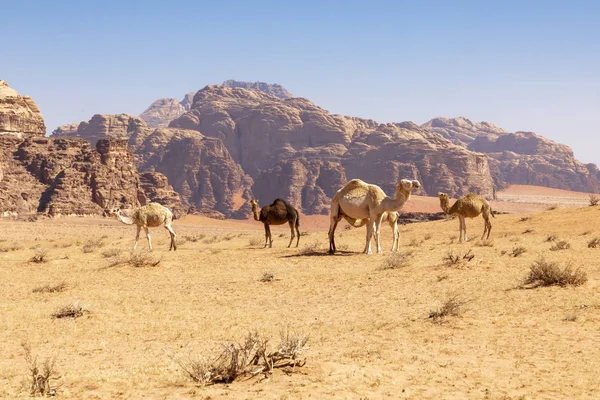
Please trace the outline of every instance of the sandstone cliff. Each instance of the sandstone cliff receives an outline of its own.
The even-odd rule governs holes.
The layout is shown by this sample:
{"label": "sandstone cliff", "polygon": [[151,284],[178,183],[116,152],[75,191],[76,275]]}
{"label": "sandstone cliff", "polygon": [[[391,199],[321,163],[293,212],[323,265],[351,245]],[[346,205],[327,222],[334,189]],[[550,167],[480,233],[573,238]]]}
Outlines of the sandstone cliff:
{"label": "sandstone cliff", "polygon": [[143,112],[138,116],[150,127],[158,128],[161,127],[167,127],[170,122],[171,121],[177,118],[190,109],[194,93],[188,93],[181,101],[171,98],[163,98],[155,101]]}
{"label": "sandstone cliff", "polygon": [[231,80],[225,80],[222,85],[226,87],[235,88],[242,88],[252,90],[256,90],[261,91],[265,93],[273,95],[281,99],[291,98],[294,96],[287,91],[284,87],[278,84],[271,84],[259,81],[255,82],[251,82]]}
{"label": "sandstone cliff", "polygon": [[25,134],[41,135],[42,136],[46,134],[46,128],[41,114],[39,109],[33,100],[28,96],[23,96],[9,86],[7,82],[0,80],[0,135],[4,135],[8,134],[21,137]]}

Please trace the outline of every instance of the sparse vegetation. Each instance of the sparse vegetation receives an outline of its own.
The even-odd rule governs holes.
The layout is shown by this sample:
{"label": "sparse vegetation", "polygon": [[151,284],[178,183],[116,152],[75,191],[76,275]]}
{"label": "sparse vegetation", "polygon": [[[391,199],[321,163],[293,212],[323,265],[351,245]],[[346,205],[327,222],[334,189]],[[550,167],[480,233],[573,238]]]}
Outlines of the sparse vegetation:
{"label": "sparse vegetation", "polygon": [[292,368],[287,372],[293,372],[295,367],[301,367],[305,365],[305,360],[298,359],[307,348],[308,335],[292,332],[286,330],[281,332],[281,343],[274,349],[269,348],[269,340],[263,335],[255,331],[248,334],[241,343],[233,342],[222,346],[222,351],[218,356],[195,358],[189,354],[185,359],[169,355],[172,360],[177,363],[185,375],[193,381],[201,385],[207,385],[232,382],[240,377],[262,375],[267,378],[271,376],[275,368]]}
{"label": "sparse vegetation", "polygon": [[431,319],[436,323],[443,323],[447,321],[448,317],[453,316],[459,316],[462,312],[462,306],[468,302],[462,298],[457,294],[449,296],[437,309],[430,311],[429,318]]}
{"label": "sparse vegetation", "polygon": [[600,247],[600,237],[596,237],[588,242],[588,248],[596,248]]}
{"label": "sparse vegetation", "polygon": [[51,285],[46,285],[37,287],[32,290],[33,293],[51,293],[62,292],[66,290],[68,286],[64,281],[57,284]]}
{"label": "sparse vegetation", "polygon": [[595,194],[590,194],[589,197],[589,205],[591,206],[595,206],[599,204],[600,202],[600,196],[599,196]]}
{"label": "sparse vegetation", "polygon": [[260,279],[260,282],[272,282],[274,279],[274,274],[270,272],[264,272]]}
{"label": "sparse vegetation", "polygon": [[144,249],[139,251],[132,251],[127,262],[129,264],[134,267],[138,268],[147,267],[155,267],[159,265],[162,259],[154,255],[148,250]]}
{"label": "sparse vegetation", "polygon": [[56,359],[55,357],[45,359],[41,366],[38,366],[37,357],[32,355],[31,346],[26,340],[21,343],[25,353],[25,359],[29,371],[30,383],[29,388],[30,396],[34,397],[41,396],[52,396],[56,395],[56,387],[51,386],[51,381],[59,378],[55,370]]}
{"label": "sparse vegetation", "polygon": [[414,252],[411,251],[407,252],[394,252],[390,254],[386,258],[383,263],[381,269],[386,270],[403,268],[407,267],[411,265],[411,258]]}
{"label": "sparse vegetation", "polygon": [[48,255],[48,250],[46,249],[41,248],[37,247],[34,254],[30,259],[29,261],[33,263],[44,263],[48,261],[49,260]]}
{"label": "sparse vegetation", "polygon": [[465,262],[471,261],[474,257],[471,250],[461,255],[460,253],[454,253],[450,251],[445,255],[443,259],[444,265],[451,267],[454,266],[458,266]]}
{"label": "sparse vegetation", "polygon": [[0,252],[7,252],[16,251],[24,249],[25,248],[21,245],[16,244],[12,243],[14,244],[4,246],[0,246]]}
{"label": "sparse vegetation", "polygon": [[516,246],[518,247],[514,247],[511,253],[509,253],[509,256],[516,257],[518,257],[527,252],[527,250],[525,247],[521,246]]}
{"label": "sparse vegetation", "polygon": [[183,236],[184,239],[191,242],[195,243],[205,238],[207,236],[204,234],[196,234],[194,235],[189,235]]}
{"label": "sparse vegetation", "polygon": [[252,246],[256,246],[264,243],[264,237],[254,236],[249,239],[249,245]]}
{"label": "sparse vegetation", "polygon": [[570,315],[566,315],[563,319],[565,321],[571,322],[575,322],[577,320],[577,316],[573,314],[568,314]]}
{"label": "sparse vegetation", "polygon": [[554,251],[561,250],[565,250],[570,248],[571,246],[567,241],[561,240],[562,241],[557,242],[552,246],[551,246],[550,250]]}
{"label": "sparse vegetation", "polygon": [[120,256],[122,253],[122,249],[116,248],[110,248],[112,249],[108,249],[102,252],[102,256],[105,258],[109,258],[116,257]]}
{"label": "sparse vegetation", "polygon": [[525,222],[530,220],[533,218],[530,216],[524,216],[520,218],[519,222]]}
{"label": "sparse vegetation", "polygon": [[482,247],[493,247],[495,246],[493,240],[491,239],[485,239],[487,240],[479,241],[477,244],[477,246]]}
{"label": "sparse vegetation", "polygon": [[555,204],[550,206],[547,209],[547,211],[552,211],[558,209],[558,205]]}
{"label": "sparse vegetation", "polygon": [[555,285],[564,287],[569,285],[576,286],[584,284],[587,280],[587,274],[579,268],[573,270],[569,263],[563,270],[559,267],[558,263],[554,262],[548,261],[542,256],[531,265],[529,274],[524,281],[524,286],[531,288],[542,286],[550,286]]}
{"label": "sparse vegetation", "polygon": [[212,244],[220,242],[222,239],[217,235],[213,235],[212,237],[204,239],[202,243],[207,244]]}
{"label": "sparse vegetation", "polygon": [[420,247],[423,242],[424,241],[419,241],[418,239],[414,238],[412,238],[409,244],[410,247]]}
{"label": "sparse vegetation", "polygon": [[534,229],[529,228],[527,229],[522,233],[524,234],[533,233],[534,231]]}
{"label": "sparse vegetation", "polygon": [[95,240],[90,240],[84,244],[83,248],[82,249],[84,253],[91,253],[100,248],[103,246],[102,239],[99,239]]}
{"label": "sparse vegetation", "polygon": [[558,236],[553,234],[552,235],[548,235],[546,239],[546,242],[553,242],[557,240],[558,238]]}
{"label": "sparse vegetation", "polygon": [[305,246],[302,250],[302,254],[309,254],[314,253],[318,251],[321,245],[319,240],[317,239],[316,239],[313,241],[306,245]]}
{"label": "sparse vegetation", "polygon": [[58,308],[51,316],[58,319],[63,318],[77,318],[88,312],[85,308],[84,308],[77,302],[73,302]]}

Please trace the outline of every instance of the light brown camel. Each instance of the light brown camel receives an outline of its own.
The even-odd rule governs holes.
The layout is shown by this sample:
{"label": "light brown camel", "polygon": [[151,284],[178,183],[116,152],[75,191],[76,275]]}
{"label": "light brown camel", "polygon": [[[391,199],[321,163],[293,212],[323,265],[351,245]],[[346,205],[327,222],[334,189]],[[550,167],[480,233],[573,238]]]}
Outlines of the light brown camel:
{"label": "light brown camel", "polygon": [[438,192],[437,195],[440,200],[440,206],[445,213],[450,215],[455,214],[458,216],[460,225],[459,228],[459,243],[467,240],[466,222],[464,218],[475,218],[481,214],[485,222],[484,232],[481,239],[488,239],[491,232],[492,225],[489,218],[491,214],[495,218],[488,202],[483,198],[476,194],[470,194],[455,201],[455,202],[450,208],[449,203],[449,196],[445,193]]}
{"label": "light brown camel", "polygon": [[[382,219],[382,223],[387,221],[392,230],[393,234],[393,243],[391,251],[394,252],[398,250],[399,244],[399,231],[398,226],[399,216],[399,212],[392,211],[388,212],[384,212]],[[354,219],[344,214],[343,218],[353,227],[359,228],[369,223],[369,219]]]}
{"label": "light brown camel", "polygon": [[368,219],[366,242],[364,252],[372,255],[371,240],[374,233],[378,253],[382,253],[380,241],[380,227],[384,212],[399,211],[410,197],[412,190],[421,186],[417,180],[402,179],[398,185],[394,198],[388,197],[380,187],[365,182],[359,179],[353,179],[335,194],[331,202],[330,217],[329,240],[330,244],[329,253],[334,254],[336,250],[334,236],[337,225],[344,215],[356,220]]}
{"label": "light brown camel", "polygon": [[171,240],[169,251],[177,249],[176,240],[176,234],[172,227],[173,215],[171,211],[167,208],[158,203],[153,202],[143,206],[131,209],[122,210],[116,206],[105,211],[106,215],[111,216],[115,215],[122,223],[129,225],[137,225],[137,230],[135,242],[133,249],[136,249],[139,239],[141,229],[143,228],[146,234],[150,250],[153,250],[148,228],[151,227],[158,227],[162,225],[168,230]]}
{"label": "light brown camel", "polygon": [[300,237],[299,226],[299,212],[287,202],[277,197],[272,204],[260,208],[257,200],[251,200],[252,210],[254,218],[257,221],[263,222],[265,231],[265,244],[264,248],[272,248],[272,238],[270,229],[270,225],[281,225],[289,222],[291,233],[291,238],[288,247],[288,249],[291,245],[295,236],[297,236],[297,240],[296,247],[298,247]]}

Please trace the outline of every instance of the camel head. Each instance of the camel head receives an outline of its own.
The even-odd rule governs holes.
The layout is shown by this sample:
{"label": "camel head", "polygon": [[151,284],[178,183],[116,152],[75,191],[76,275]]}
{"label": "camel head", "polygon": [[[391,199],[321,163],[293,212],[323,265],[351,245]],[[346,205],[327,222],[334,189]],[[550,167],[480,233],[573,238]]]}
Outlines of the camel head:
{"label": "camel head", "polygon": [[440,198],[440,200],[449,200],[449,195],[445,193],[441,192],[438,192],[437,195],[438,198]]}
{"label": "camel head", "polygon": [[421,186],[420,182],[416,180],[402,179],[398,185],[396,190],[402,190],[408,192],[412,191],[413,189],[420,188]]}
{"label": "camel head", "polygon": [[253,199],[252,201],[251,199],[252,212],[255,220],[259,221],[260,212],[261,210],[257,199]]}
{"label": "camel head", "polygon": [[449,195],[445,193],[441,192],[439,192],[438,191],[437,196],[440,200],[440,205],[443,211],[447,213],[448,212],[449,204]]}

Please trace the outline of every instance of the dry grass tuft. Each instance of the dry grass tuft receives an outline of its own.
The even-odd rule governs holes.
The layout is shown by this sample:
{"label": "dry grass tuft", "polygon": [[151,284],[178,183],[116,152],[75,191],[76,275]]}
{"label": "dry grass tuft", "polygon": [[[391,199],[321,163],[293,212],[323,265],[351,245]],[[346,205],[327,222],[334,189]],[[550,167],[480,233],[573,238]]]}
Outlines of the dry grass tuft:
{"label": "dry grass tuft", "polygon": [[131,251],[128,261],[127,259],[127,264],[137,268],[146,267],[155,267],[159,265],[162,260],[160,257],[153,255],[151,251],[145,249],[138,251]]}
{"label": "dry grass tuft", "polygon": [[44,263],[48,261],[49,261],[48,255],[48,251],[47,249],[39,248],[39,247],[35,249],[35,251],[34,255],[30,258],[29,262],[36,263]]}
{"label": "dry grass tuft", "polygon": [[600,237],[598,237],[593,239],[588,242],[588,248],[596,248],[600,247]]}
{"label": "dry grass tuft", "polygon": [[314,241],[308,244],[302,249],[301,253],[304,254],[311,254],[316,252],[321,248],[321,244],[319,240],[315,239]]}
{"label": "dry grass tuft", "polygon": [[269,272],[265,272],[261,277],[259,280],[261,282],[271,282],[273,281],[275,277],[273,273]]}
{"label": "dry grass tuft", "polygon": [[552,235],[548,235],[546,239],[546,242],[553,242],[557,240],[558,238],[558,236],[553,234]]}
{"label": "dry grass tuft", "polygon": [[52,387],[51,380],[60,379],[55,370],[56,357],[50,359],[48,358],[43,362],[41,366],[38,366],[37,357],[32,355],[31,346],[27,341],[23,341],[21,344],[25,352],[25,358],[29,371],[30,381],[30,397],[37,397],[38,395],[51,397],[56,395],[56,387]]}
{"label": "dry grass tuft", "polygon": [[511,253],[509,253],[509,256],[516,257],[518,257],[527,252],[527,249],[525,247],[521,246],[516,246],[518,247],[514,247]]}
{"label": "dry grass tuft", "polygon": [[383,270],[396,269],[403,268],[407,267],[411,265],[412,261],[413,251],[407,252],[393,252],[385,259],[381,268]]}
{"label": "dry grass tuft", "polygon": [[82,249],[84,253],[91,253],[100,248],[105,244],[102,243],[102,239],[98,239],[96,240],[91,240],[87,242],[84,245]]}
{"label": "dry grass tuft", "polygon": [[64,281],[54,285],[46,285],[37,287],[32,290],[33,293],[54,293],[61,292],[65,291],[68,287],[67,283]]}
{"label": "dry grass tuft", "polygon": [[552,211],[558,209],[558,205],[555,204],[550,206],[547,209],[547,211]]}
{"label": "dry grass tuft", "polygon": [[494,247],[495,245],[492,239],[485,239],[487,240],[480,241],[476,244],[477,246],[482,247]]}
{"label": "dry grass tuft", "polygon": [[571,245],[566,241],[563,240],[556,243],[552,246],[551,246],[550,250],[554,251],[561,250],[566,250],[571,248]]}
{"label": "dry grass tuft", "polygon": [[25,248],[21,245],[17,244],[13,244],[0,247],[0,252],[7,252],[16,251],[24,249]]}
{"label": "dry grass tuft", "polygon": [[595,206],[599,204],[600,202],[600,196],[594,194],[590,194],[589,197],[589,205],[591,206]]}
{"label": "dry grass tuft", "polygon": [[443,259],[444,265],[450,267],[454,266],[458,266],[462,264],[466,261],[467,262],[471,261],[474,257],[470,249],[467,253],[461,255],[460,253],[454,253],[450,250]]}
{"label": "dry grass tuft", "polygon": [[110,248],[112,249],[108,249],[102,252],[102,256],[105,258],[109,258],[116,257],[120,256],[122,253],[122,249],[116,248]]}
{"label": "dry grass tuft", "polygon": [[220,239],[218,235],[213,235],[212,237],[204,239],[202,243],[207,244],[212,244],[217,243],[223,240],[222,239],[221,237]]}
{"label": "dry grass tuft", "polygon": [[262,375],[266,378],[270,378],[275,368],[290,368],[289,372],[293,372],[296,367],[301,367],[305,365],[305,360],[299,360],[300,356],[307,348],[308,335],[292,332],[286,330],[281,332],[281,342],[275,349],[270,349],[268,339],[257,331],[249,333],[241,343],[234,342],[223,345],[222,351],[218,356],[195,358],[188,354],[186,358],[178,358],[168,354],[171,359],[179,365],[185,375],[193,381],[203,386],[221,383],[230,383],[240,377]]}
{"label": "dry grass tuft", "polygon": [[522,233],[524,234],[533,233],[534,231],[534,229],[529,228],[527,229]]}
{"label": "dry grass tuft", "polygon": [[249,245],[252,246],[256,246],[264,243],[264,237],[254,236],[249,239]]}
{"label": "dry grass tuft", "polygon": [[63,318],[78,318],[89,311],[84,308],[77,302],[71,303],[58,308],[51,316],[58,319]]}
{"label": "dry grass tuft", "polygon": [[431,311],[429,315],[433,322],[441,324],[447,321],[448,317],[453,316],[459,316],[462,312],[462,306],[468,302],[463,299],[458,294],[449,296],[437,309]]}
{"label": "dry grass tuft", "polygon": [[184,238],[187,242],[188,241],[195,243],[205,238],[207,236],[204,234],[196,234],[194,235],[189,235],[183,236],[183,240]]}
{"label": "dry grass tuft", "polygon": [[417,240],[419,239],[414,238],[413,237],[408,245],[408,246],[413,247],[420,247],[424,240],[422,241]]}
{"label": "dry grass tuft", "polygon": [[524,222],[528,221],[532,219],[532,216],[524,216],[520,218],[519,222]]}
{"label": "dry grass tuft", "polygon": [[558,263],[554,262],[548,261],[542,256],[531,265],[529,274],[524,281],[523,285],[529,288],[533,288],[541,286],[551,286],[555,285],[564,287],[569,285],[578,286],[587,282],[587,274],[579,268],[573,271],[569,263],[563,270],[559,267]]}

